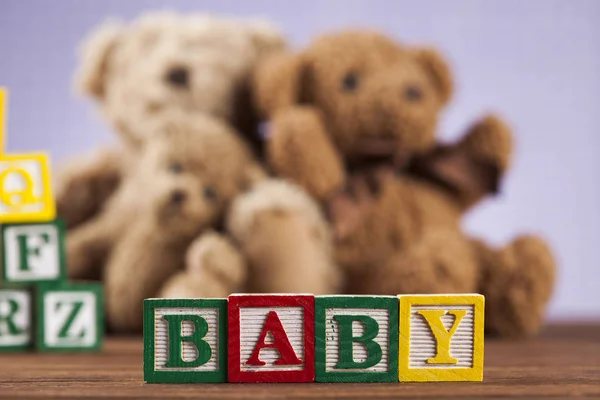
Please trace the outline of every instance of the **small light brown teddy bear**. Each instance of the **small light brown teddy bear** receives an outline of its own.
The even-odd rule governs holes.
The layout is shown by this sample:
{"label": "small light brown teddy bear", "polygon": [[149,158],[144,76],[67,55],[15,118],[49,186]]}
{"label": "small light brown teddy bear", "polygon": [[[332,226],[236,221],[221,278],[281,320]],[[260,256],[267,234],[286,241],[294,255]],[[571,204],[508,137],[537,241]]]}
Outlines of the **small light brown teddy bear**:
{"label": "small light brown teddy bear", "polygon": [[321,37],[304,51],[296,54],[276,54],[262,62],[255,76],[257,103],[270,121],[271,132],[267,155],[276,173],[301,185],[328,209],[336,234],[336,257],[346,272],[347,292],[372,294],[480,292],[486,296],[486,326],[488,331],[506,336],[516,336],[534,333],[542,323],[544,310],[554,285],[555,265],[546,243],[534,236],[521,236],[502,249],[493,249],[480,241],[467,237],[460,227],[463,214],[485,196],[495,192],[513,151],[510,130],[496,117],[488,116],[472,126],[462,140],[452,145],[440,145],[435,141],[438,116],[451,97],[453,89],[451,75],[443,59],[434,50],[404,47],[378,33],[350,31]]}
{"label": "small light brown teddy bear", "polygon": [[[117,331],[135,331],[141,328],[143,299],[157,296],[165,284],[170,292],[192,291],[196,297],[213,295],[226,296],[232,291],[240,290],[245,282],[246,266],[241,255],[225,237],[209,230],[219,226],[228,207],[235,196],[257,181],[265,178],[265,174],[248,147],[231,128],[211,117],[177,113],[148,129],[151,134],[131,171],[100,214],[72,231],[67,240],[67,251],[72,273],[79,271],[85,276],[91,267],[103,271],[106,295],[107,319],[111,328]],[[176,273],[183,276],[184,284],[169,281]],[[192,279],[200,273],[203,279]]]}
{"label": "small light brown teddy bear", "polygon": [[129,162],[145,140],[146,134],[139,126],[147,120],[157,118],[173,110],[184,110],[189,113],[204,113],[227,121],[242,134],[255,150],[260,154],[262,144],[257,129],[256,113],[252,106],[249,90],[250,75],[258,59],[267,53],[283,49],[285,41],[281,33],[267,23],[256,21],[242,21],[201,14],[184,15],[168,12],[152,12],[141,16],[130,24],[115,21],[105,23],[91,34],[83,44],[76,79],[77,90],[95,99],[102,113],[121,139],[120,145],[102,149],[78,157],[63,165],[56,175],[56,197],[58,213],[71,228],[94,216],[116,189]]}
{"label": "small light brown teddy bear", "polygon": [[67,255],[71,277],[101,276],[106,291],[106,317],[111,330],[118,332],[138,332],[141,328],[143,299],[151,297],[181,298],[225,297],[236,291],[269,292],[301,292],[330,293],[339,289],[339,273],[334,263],[328,226],[315,203],[302,190],[282,181],[269,179],[249,147],[234,130],[212,117],[170,111],[159,123],[155,118],[146,125],[148,137],[129,173],[123,177],[123,182],[98,215],[70,231],[67,237]]}

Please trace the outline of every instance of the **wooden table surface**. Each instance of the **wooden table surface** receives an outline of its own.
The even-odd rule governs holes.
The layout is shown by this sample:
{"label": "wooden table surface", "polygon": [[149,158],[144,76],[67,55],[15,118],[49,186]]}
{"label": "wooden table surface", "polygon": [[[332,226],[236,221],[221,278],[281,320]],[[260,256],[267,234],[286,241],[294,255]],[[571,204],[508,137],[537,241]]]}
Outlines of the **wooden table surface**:
{"label": "wooden table surface", "polygon": [[266,398],[276,399],[289,398],[337,398],[372,399],[402,397],[461,398],[489,396],[494,397],[513,397],[581,396],[600,397],[600,325],[557,325],[547,327],[539,337],[523,341],[508,341],[486,340],[484,383],[344,384],[212,384],[168,385],[144,384],[142,374],[142,338],[108,338],[103,352],[98,354],[67,355],[30,353],[14,354],[0,354],[0,398],[16,399],[23,398],[71,398],[75,399],[102,398],[142,399],[153,398],[221,398],[228,399],[249,398],[253,399]]}

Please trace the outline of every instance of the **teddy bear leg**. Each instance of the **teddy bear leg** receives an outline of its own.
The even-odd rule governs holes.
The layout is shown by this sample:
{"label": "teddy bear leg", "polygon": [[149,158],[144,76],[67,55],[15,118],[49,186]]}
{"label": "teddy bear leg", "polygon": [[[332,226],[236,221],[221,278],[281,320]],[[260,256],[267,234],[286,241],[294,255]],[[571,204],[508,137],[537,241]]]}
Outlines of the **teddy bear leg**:
{"label": "teddy bear leg", "polygon": [[81,224],[97,214],[110,196],[114,193],[121,180],[123,156],[119,149],[108,148],[69,161],[58,170],[55,179],[55,194],[57,210],[57,215],[64,220],[68,228],[72,228]]}
{"label": "teddy bear leg", "polygon": [[521,236],[502,249],[498,250],[489,247],[480,241],[476,241],[475,245],[481,265],[481,275],[480,292],[486,296],[486,330],[491,333],[507,337],[517,337],[530,335],[536,333],[540,328],[543,322],[545,307],[551,295],[555,280],[555,262],[549,248],[543,240],[534,236]]}
{"label": "teddy bear leg", "polygon": [[249,192],[239,197],[232,206],[228,222],[228,229],[236,241],[249,264],[248,290],[256,292],[272,292],[328,294],[338,293],[340,289],[340,275],[333,258],[331,237],[328,226],[316,203],[299,187],[280,180],[269,180],[256,186]]}
{"label": "teddy bear leg", "polygon": [[415,293],[419,294],[438,293],[462,293],[473,292],[476,288],[478,275],[475,255],[468,241],[460,232],[450,229],[433,229],[424,233],[422,237],[415,243],[409,244],[406,249],[398,251],[382,264],[364,268],[361,273],[352,278],[352,288],[355,293],[386,295],[406,294]]}
{"label": "teddy bear leg", "polygon": [[175,243],[164,240],[164,233],[157,229],[148,218],[141,218],[137,223],[133,224],[115,246],[106,264],[103,279],[104,283],[106,315],[107,323],[111,330],[118,332],[140,332],[143,325],[143,299],[155,297],[163,283],[184,267],[184,256],[188,243]]}
{"label": "teddy bear leg", "polygon": [[210,232],[202,235],[191,244],[187,252],[185,270],[177,273],[166,282],[161,289],[158,297],[165,298],[218,298],[227,297],[232,293],[240,291],[246,280],[247,272],[247,266],[242,255],[227,237],[214,232]]}

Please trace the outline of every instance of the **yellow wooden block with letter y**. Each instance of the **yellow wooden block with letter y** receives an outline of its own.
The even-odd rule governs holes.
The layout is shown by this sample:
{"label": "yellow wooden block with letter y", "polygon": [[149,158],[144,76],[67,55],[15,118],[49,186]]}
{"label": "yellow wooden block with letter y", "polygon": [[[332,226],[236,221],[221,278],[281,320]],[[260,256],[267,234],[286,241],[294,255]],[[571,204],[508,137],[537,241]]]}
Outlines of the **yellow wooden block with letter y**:
{"label": "yellow wooden block with letter y", "polygon": [[454,294],[452,295],[399,295],[399,380],[407,382],[457,381],[483,381],[484,319],[484,296],[477,294]]}

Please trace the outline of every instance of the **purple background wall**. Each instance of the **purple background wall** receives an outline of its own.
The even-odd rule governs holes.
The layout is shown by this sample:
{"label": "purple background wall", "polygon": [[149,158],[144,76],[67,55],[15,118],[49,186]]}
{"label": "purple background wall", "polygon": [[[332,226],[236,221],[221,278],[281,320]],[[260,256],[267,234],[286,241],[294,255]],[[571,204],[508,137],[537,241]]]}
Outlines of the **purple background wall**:
{"label": "purple background wall", "polygon": [[470,122],[488,110],[496,110],[511,121],[515,129],[518,146],[514,165],[505,183],[502,196],[477,208],[467,219],[465,228],[500,244],[522,231],[543,232],[554,247],[560,264],[558,287],[551,306],[551,316],[555,319],[600,317],[600,116],[600,1],[550,0],[446,1],[325,1],[313,0],[291,1],[226,1],[60,0],[0,0],[0,86],[7,86],[11,93],[7,148],[11,152],[48,150],[56,161],[111,140],[113,136],[88,102],[75,97],[71,88],[71,78],[76,62],[75,51],[82,36],[108,16],[134,17],[143,10],[165,8],[186,11],[205,11],[228,15],[265,17],[279,23],[296,46],[304,45],[317,33],[347,26],[376,27],[406,42],[434,44],[444,51],[454,68],[458,89],[454,100],[444,116],[441,131],[444,138],[454,138]]}

